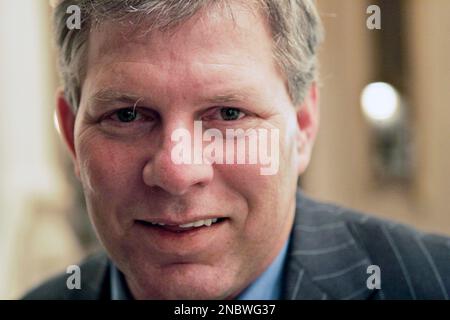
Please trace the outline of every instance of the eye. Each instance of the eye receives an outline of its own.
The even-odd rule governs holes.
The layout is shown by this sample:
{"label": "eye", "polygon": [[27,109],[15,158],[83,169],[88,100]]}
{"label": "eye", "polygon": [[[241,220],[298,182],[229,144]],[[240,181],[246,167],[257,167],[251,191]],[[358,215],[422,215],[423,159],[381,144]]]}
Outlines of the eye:
{"label": "eye", "polygon": [[105,132],[122,136],[135,136],[138,134],[145,134],[150,133],[158,122],[158,114],[153,110],[147,107],[132,106],[128,107],[124,107],[115,109],[103,115],[99,118],[98,123]]}
{"label": "eye", "polygon": [[205,120],[216,121],[220,121],[231,122],[239,120],[247,116],[247,112],[245,112],[238,108],[232,107],[217,107],[210,109],[204,117],[203,119]]}
{"label": "eye", "polygon": [[136,110],[135,108],[124,108],[124,109],[117,110],[113,116],[117,117],[117,120],[124,123],[132,122],[136,120],[139,120],[141,116],[140,115]]}
{"label": "eye", "polygon": [[223,120],[228,121],[238,120],[239,119],[243,117],[244,115],[242,111],[236,108],[226,107],[220,109],[220,114]]}
{"label": "eye", "polygon": [[246,113],[240,109],[231,107],[220,107],[212,109],[204,116],[204,119],[210,120],[223,121],[235,121],[240,119],[246,116]]}

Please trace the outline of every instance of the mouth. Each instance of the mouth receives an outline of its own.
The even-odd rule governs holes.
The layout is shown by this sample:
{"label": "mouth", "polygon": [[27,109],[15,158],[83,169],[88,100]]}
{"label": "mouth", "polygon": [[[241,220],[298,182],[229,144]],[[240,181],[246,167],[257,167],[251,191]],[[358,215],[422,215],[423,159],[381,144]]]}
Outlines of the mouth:
{"label": "mouth", "polygon": [[230,238],[233,234],[233,229],[231,223],[231,218],[227,217],[213,216],[208,217],[201,217],[179,220],[163,218],[154,218],[149,217],[144,220],[139,219],[134,221],[135,227],[135,239],[139,244],[139,246],[144,245],[146,252],[150,249],[154,252],[158,253],[159,258],[167,262],[175,262],[198,261],[198,259],[204,259],[221,251],[230,242]]}
{"label": "mouth", "polygon": [[156,231],[164,231],[173,233],[178,234],[184,234],[196,232],[201,230],[210,229],[215,229],[219,225],[223,224],[228,218],[211,218],[207,219],[198,220],[181,224],[177,224],[168,222],[166,223],[162,222],[141,220],[136,220],[136,224],[137,223],[148,228],[154,229]]}

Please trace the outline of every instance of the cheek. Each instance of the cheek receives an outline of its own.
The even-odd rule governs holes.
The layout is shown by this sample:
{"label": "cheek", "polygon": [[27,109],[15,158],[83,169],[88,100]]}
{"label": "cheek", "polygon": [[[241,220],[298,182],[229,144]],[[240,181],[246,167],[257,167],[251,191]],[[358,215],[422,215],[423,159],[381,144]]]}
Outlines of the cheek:
{"label": "cheek", "polygon": [[249,215],[246,219],[245,225],[246,231],[242,234],[248,234],[249,241],[254,241],[256,232],[256,238],[262,236],[267,237],[266,233],[261,234],[261,230],[267,230],[272,229],[274,232],[284,227],[284,224],[289,213],[289,207],[290,199],[295,192],[297,181],[297,176],[294,162],[293,151],[294,146],[292,137],[286,137],[286,132],[280,133],[279,158],[279,167],[277,173],[273,175],[261,175],[261,168],[267,166],[261,165],[216,165],[215,169],[216,175],[216,179],[220,179],[226,185],[227,189],[231,190],[242,197],[247,202]]}
{"label": "cheek", "polygon": [[139,167],[139,154],[136,149],[104,138],[91,138],[80,142],[78,158],[82,183],[87,197],[102,200],[107,200],[106,203],[110,203],[123,197],[124,193],[132,190],[131,186],[136,184],[141,178]]}
{"label": "cheek", "polygon": [[[235,165],[233,166],[225,166],[217,169],[216,171],[226,185],[227,190],[231,190],[241,198],[245,199],[248,210],[246,216],[240,216],[236,225],[238,229],[235,234],[235,247],[236,256],[244,261],[246,266],[250,267],[255,261],[259,264],[252,266],[257,269],[260,268],[261,261],[265,261],[274,255],[275,251],[287,236],[287,225],[290,221],[289,208],[287,199],[289,199],[284,176],[281,169],[278,175],[270,176],[263,176],[259,174],[259,166]],[[251,257],[251,261],[247,260]]]}
{"label": "cheek", "polygon": [[103,245],[113,251],[120,245],[120,241],[131,225],[131,220],[125,209],[133,206],[139,193],[142,179],[139,162],[142,156],[138,148],[125,145],[100,136],[92,136],[84,141],[80,140],[80,146],[78,156],[82,184],[90,218]]}

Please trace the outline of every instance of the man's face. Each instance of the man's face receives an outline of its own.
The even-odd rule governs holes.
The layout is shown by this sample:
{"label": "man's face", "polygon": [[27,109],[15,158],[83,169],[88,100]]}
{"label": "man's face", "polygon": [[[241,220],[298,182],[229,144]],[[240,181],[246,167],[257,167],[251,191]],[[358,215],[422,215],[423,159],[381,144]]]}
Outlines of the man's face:
{"label": "man's face", "polygon": [[[91,32],[87,60],[87,74],[83,84],[80,107],[76,116],[72,149],[77,173],[82,183],[90,216],[99,237],[113,261],[124,274],[135,298],[230,298],[239,293],[271,263],[287,239],[293,222],[297,176],[304,170],[298,145],[300,133],[297,112],[288,96],[284,77],[275,67],[270,32],[263,19],[242,7],[232,5],[234,19],[221,10],[200,13],[171,32],[130,33],[124,25],[108,23]],[[170,138],[175,129],[184,128],[193,134],[195,121],[202,121],[203,129],[215,128],[225,133],[225,129],[279,129],[279,171],[274,175],[261,175],[261,164],[175,164],[170,155],[175,144]],[[174,226],[211,218],[219,220],[210,226],[184,229]]]}

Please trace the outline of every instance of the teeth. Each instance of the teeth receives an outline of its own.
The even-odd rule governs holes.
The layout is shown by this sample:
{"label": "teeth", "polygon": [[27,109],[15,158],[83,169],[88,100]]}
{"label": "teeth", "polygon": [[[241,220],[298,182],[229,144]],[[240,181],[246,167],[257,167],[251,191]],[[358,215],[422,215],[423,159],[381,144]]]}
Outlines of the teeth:
{"label": "teeth", "polygon": [[162,223],[151,222],[152,225],[159,225],[163,226],[166,224]]}
{"label": "teeth", "polygon": [[[215,219],[210,219],[200,220],[193,222],[181,225],[178,226],[182,228],[200,227],[205,225],[206,226],[210,226],[218,221],[218,218],[213,218]],[[151,222],[152,225],[157,225],[164,226],[167,225],[163,223]]]}
{"label": "teeth", "polygon": [[196,221],[194,222],[181,225],[179,225],[179,227],[184,228],[196,227],[200,227],[204,225],[209,226],[210,226],[218,220],[217,218],[213,219],[208,219]]}
{"label": "teeth", "polygon": [[205,224],[205,220],[202,220],[194,222],[194,227],[199,227],[204,225]]}
{"label": "teeth", "polygon": [[194,225],[194,223],[186,223],[188,224],[179,225],[179,227],[186,228],[193,227]]}

